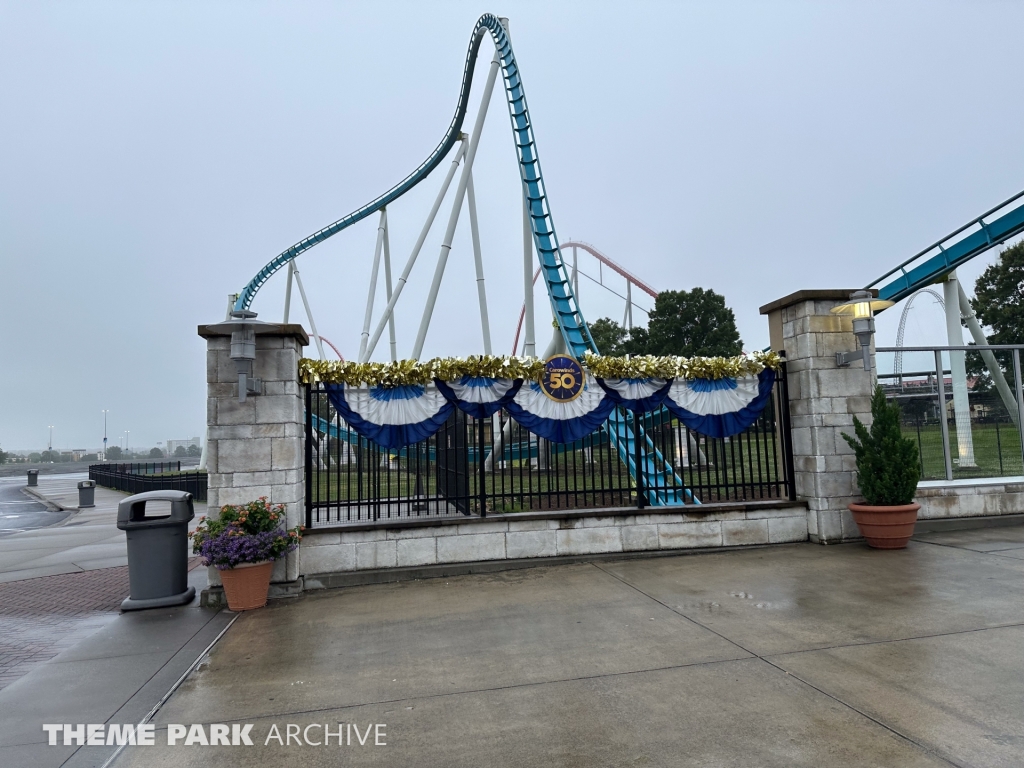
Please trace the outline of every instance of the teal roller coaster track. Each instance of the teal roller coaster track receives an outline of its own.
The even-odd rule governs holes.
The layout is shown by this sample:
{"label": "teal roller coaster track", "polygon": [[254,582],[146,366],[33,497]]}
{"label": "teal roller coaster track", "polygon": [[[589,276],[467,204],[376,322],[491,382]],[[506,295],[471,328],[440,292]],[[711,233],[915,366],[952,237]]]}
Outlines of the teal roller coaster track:
{"label": "teal roller coaster track", "polygon": [[[527,205],[534,243],[545,287],[566,348],[574,357],[581,358],[584,353],[598,351],[577,301],[568,272],[562,258],[545,188],[522,79],[508,35],[499,17],[485,13],[476,23],[467,52],[460,93],[454,116],[441,142],[422,164],[400,183],[362,207],[288,248],[259,271],[239,294],[234,307],[236,311],[249,309],[259,289],[279,270],[302,253],[384,208],[407,193],[432,173],[462,137],[462,128],[467,112],[475,65],[482,40],[488,32],[493,39],[502,73],[524,195]],[[648,445],[640,468],[636,466],[635,434],[629,417],[621,409],[613,413],[605,427],[620,456],[634,478],[641,473],[651,506],[699,502],[684,486],[673,468],[641,430],[639,436]]]}

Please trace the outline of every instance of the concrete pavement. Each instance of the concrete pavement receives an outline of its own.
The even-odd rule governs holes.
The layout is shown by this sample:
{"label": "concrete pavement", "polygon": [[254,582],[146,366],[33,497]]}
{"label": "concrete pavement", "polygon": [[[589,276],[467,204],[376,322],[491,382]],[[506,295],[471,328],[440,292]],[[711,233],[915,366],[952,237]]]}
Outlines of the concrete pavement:
{"label": "concrete pavement", "polygon": [[[101,765],[114,755],[115,747],[47,747],[43,722],[139,722],[152,710],[233,619],[233,613],[200,607],[197,600],[187,606],[119,615],[119,604],[129,591],[125,532],[116,529],[116,506],[127,494],[96,488],[96,508],[77,510],[77,483],[82,476],[40,477],[37,493],[50,505],[66,507],[68,518],[50,528],[11,534],[0,540],[0,766],[84,768]],[[206,568],[196,568],[189,573],[189,583],[199,591],[207,586]]]}
{"label": "concrete pavement", "polygon": [[[1024,526],[994,530],[929,533],[917,538],[906,551],[879,552],[858,543],[828,547],[804,544],[679,557],[591,563],[325,591],[242,615],[212,653],[155,715],[157,747],[127,747],[114,767],[395,765],[446,766],[615,765],[750,766],[1018,766],[1024,763],[1024,663]],[[314,725],[386,723],[386,746],[263,745],[271,726]],[[254,747],[166,746],[167,724],[253,723]]]}
{"label": "concrete pavement", "polygon": [[95,489],[95,507],[79,510],[77,483],[87,475],[66,475],[40,476],[33,495],[65,513],[63,519],[48,527],[14,533],[0,538],[0,583],[40,577],[128,565],[125,534],[116,528],[116,506],[127,494],[99,487]]}

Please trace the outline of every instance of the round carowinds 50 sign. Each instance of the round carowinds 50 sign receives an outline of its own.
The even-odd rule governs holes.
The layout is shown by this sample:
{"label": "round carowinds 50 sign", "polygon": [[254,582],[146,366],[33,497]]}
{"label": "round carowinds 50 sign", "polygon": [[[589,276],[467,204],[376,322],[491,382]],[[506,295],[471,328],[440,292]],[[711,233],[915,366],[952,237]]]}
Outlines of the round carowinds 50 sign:
{"label": "round carowinds 50 sign", "polygon": [[562,402],[572,401],[582,394],[584,383],[584,373],[579,363],[569,355],[554,355],[547,360],[543,377],[540,382],[540,386],[544,394],[555,401]]}

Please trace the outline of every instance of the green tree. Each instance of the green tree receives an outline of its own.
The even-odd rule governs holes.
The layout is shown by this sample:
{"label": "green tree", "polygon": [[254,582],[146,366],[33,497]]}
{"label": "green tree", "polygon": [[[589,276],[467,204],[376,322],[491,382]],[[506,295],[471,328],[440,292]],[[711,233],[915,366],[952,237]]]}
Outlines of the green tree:
{"label": "green tree", "polygon": [[186,451],[186,455],[190,457],[200,457],[202,452],[200,446],[192,444],[188,446]]}
{"label": "green tree", "polygon": [[994,331],[987,338],[991,344],[1024,344],[1024,241],[1000,251],[998,261],[987,268],[978,279],[975,285],[975,298],[971,300],[971,304],[981,323]]}
{"label": "green tree", "polygon": [[650,354],[650,338],[648,328],[641,326],[634,326],[621,348],[621,354],[626,355],[641,355]]}
{"label": "green tree", "polygon": [[106,460],[118,460],[122,458],[122,449],[118,446],[114,446],[106,449]]}
{"label": "green tree", "polygon": [[160,449],[155,447],[150,450],[148,454],[150,458],[163,458],[164,456],[163,451]]}
{"label": "green tree", "polygon": [[613,320],[606,317],[589,324],[591,335],[601,355],[606,356],[619,356],[624,354],[622,348],[628,337],[627,330]]}
{"label": "green tree", "polygon": [[896,402],[888,403],[882,386],[877,386],[871,401],[872,423],[869,429],[856,417],[853,418],[856,438],[842,432],[842,436],[855,451],[858,483],[867,504],[875,506],[897,506],[912,503],[920,475],[918,449],[913,440],[904,437],[900,425],[900,407]]}
{"label": "green tree", "polygon": [[734,312],[726,305],[724,297],[711,290],[697,287],[690,291],[664,291],[658,294],[654,308],[651,312],[647,332],[649,339],[645,350],[648,354],[692,356],[732,356],[742,353],[742,343],[736,325]]}
{"label": "green tree", "polygon": [[60,453],[52,450],[48,450],[41,453],[40,460],[42,462],[49,463],[53,463],[61,461]]}
{"label": "green tree", "polygon": [[180,445],[175,448],[174,453],[174,457],[178,458],[187,456],[187,451],[185,446]]}
{"label": "green tree", "polygon": [[9,454],[0,449],[0,465],[6,464],[9,459]]}
{"label": "green tree", "polygon": [[30,463],[40,463],[42,460],[42,454],[38,452],[30,452],[28,459]]}

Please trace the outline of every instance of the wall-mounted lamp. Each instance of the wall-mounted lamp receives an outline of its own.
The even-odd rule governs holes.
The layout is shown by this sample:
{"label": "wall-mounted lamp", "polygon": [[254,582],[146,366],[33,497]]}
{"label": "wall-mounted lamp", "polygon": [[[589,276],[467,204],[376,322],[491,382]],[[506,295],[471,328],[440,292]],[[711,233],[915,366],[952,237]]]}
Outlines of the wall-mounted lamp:
{"label": "wall-mounted lamp", "polygon": [[262,381],[253,377],[253,366],[256,356],[256,327],[259,322],[255,320],[257,313],[246,310],[231,311],[231,317],[236,320],[224,323],[225,330],[231,330],[230,357],[234,362],[238,376],[238,402],[245,402],[247,395],[258,395],[262,393]]}
{"label": "wall-mounted lamp", "polygon": [[849,302],[835,307],[830,311],[834,314],[853,316],[853,332],[861,346],[861,351],[843,352],[836,353],[837,366],[846,367],[859,358],[863,358],[864,370],[871,371],[870,352],[871,339],[875,331],[874,312],[894,306],[894,302],[890,301],[875,299],[870,291],[862,290],[851,294]]}

